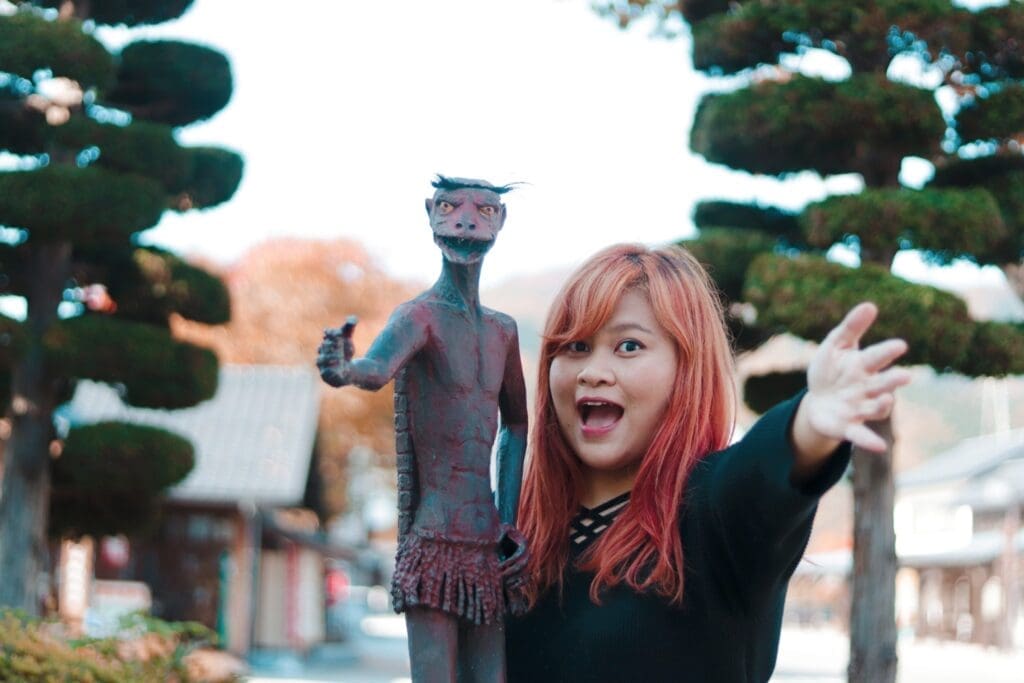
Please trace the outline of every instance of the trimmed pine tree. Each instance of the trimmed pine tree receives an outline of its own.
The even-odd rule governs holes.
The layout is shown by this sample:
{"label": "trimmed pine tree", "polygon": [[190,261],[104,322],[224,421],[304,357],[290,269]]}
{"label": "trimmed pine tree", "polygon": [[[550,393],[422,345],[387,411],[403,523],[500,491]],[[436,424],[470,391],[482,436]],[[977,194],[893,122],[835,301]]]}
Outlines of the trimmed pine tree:
{"label": "trimmed pine tree", "polygon": [[[175,140],[175,128],[211,117],[228,103],[233,86],[227,58],[210,48],[173,41],[139,41],[114,54],[92,35],[94,25],[150,25],[176,18],[187,10],[192,0],[15,0],[16,11],[0,17],[0,149],[21,159],[21,168],[0,172],[0,294],[23,296],[28,303],[26,320],[0,319],[0,392],[12,428],[5,447],[0,522],[0,605],[38,612],[38,577],[44,572],[47,533],[52,536],[141,532],[154,526],[159,492],[182,479],[194,465],[192,447],[185,439],[165,431],[115,423],[76,428],[65,435],[54,430],[54,409],[69,398],[76,380],[88,379],[115,384],[126,402],[138,406],[173,409],[193,405],[213,396],[217,383],[217,357],[209,350],[173,339],[168,329],[171,313],[214,325],[229,319],[229,298],[221,281],[162,249],[138,246],[136,235],[156,224],[166,210],[181,212],[227,202],[239,185],[243,163],[239,154],[216,147],[184,147]],[[72,316],[58,314],[59,305],[78,311]]]}

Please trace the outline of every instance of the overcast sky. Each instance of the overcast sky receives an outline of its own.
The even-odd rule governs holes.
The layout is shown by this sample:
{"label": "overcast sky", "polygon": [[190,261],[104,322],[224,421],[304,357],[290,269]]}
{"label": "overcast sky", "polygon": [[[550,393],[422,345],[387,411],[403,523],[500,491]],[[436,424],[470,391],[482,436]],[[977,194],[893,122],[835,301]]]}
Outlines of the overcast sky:
{"label": "overcast sky", "polygon": [[[810,172],[786,179],[758,178],[707,163],[687,149],[695,102],[713,83],[691,69],[689,38],[653,39],[649,22],[624,31],[590,11],[588,0],[415,0],[294,0],[290,2],[197,0],[181,20],[139,30],[102,29],[97,33],[112,49],[145,35],[205,43],[226,53],[232,65],[236,88],[229,106],[212,119],[179,131],[184,144],[218,144],[238,150],[246,159],[245,176],[234,198],[221,207],[179,215],[168,211],[159,227],[145,233],[143,239],[226,263],[235,260],[251,246],[270,237],[353,238],[363,243],[387,271],[400,278],[429,282],[438,274],[440,257],[432,243],[423,204],[434,174],[480,177],[498,183],[525,182],[506,197],[510,217],[484,268],[485,287],[513,276],[576,264],[599,248],[618,241],[665,242],[694,234],[690,217],[695,203],[706,198],[753,200],[795,209],[828,193],[856,191],[861,184],[855,176],[821,179]],[[962,267],[961,279],[979,277],[973,269]],[[1002,277],[991,271],[981,279],[995,281]],[[922,269],[904,268],[918,278]]]}
{"label": "overcast sky", "polygon": [[[650,23],[624,32],[592,13],[586,0],[392,0],[384,2],[305,0],[286,3],[248,2],[244,14],[237,3],[198,0],[181,20],[141,32],[202,42],[226,52],[232,63],[236,86],[231,104],[211,121],[181,131],[184,143],[218,143],[239,150],[246,158],[245,178],[234,199],[220,208],[178,216],[171,214],[147,238],[180,250],[232,260],[257,241],[273,236],[350,237],[360,240],[396,275],[428,282],[438,274],[440,256],[431,242],[423,201],[434,173],[485,178],[497,183],[520,181],[528,183],[505,197],[510,217],[484,269],[485,285],[515,275],[578,262],[597,249],[617,241],[666,242],[692,233],[690,214],[697,199],[716,196],[781,202],[795,207],[826,192],[824,184],[811,174],[785,185],[770,179],[755,180],[709,165],[688,151],[688,133],[696,100],[708,81],[691,70],[688,39],[652,40]],[[114,47],[140,32],[103,30],[100,35]],[[834,188],[850,187],[850,179],[837,179]]]}

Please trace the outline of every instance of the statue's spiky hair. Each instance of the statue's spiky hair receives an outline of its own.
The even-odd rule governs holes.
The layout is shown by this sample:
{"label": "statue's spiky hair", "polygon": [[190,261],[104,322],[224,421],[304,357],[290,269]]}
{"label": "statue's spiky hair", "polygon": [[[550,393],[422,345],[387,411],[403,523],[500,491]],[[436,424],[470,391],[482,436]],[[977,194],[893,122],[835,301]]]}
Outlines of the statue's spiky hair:
{"label": "statue's spiky hair", "polygon": [[505,194],[515,188],[520,183],[511,183],[504,185],[496,186],[486,181],[460,178],[450,178],[441,174],[437,174],[437,179],[431,182],[432,187],[440,191],[450,191],[460,189],[478,189],[487,190],[499,195]]}

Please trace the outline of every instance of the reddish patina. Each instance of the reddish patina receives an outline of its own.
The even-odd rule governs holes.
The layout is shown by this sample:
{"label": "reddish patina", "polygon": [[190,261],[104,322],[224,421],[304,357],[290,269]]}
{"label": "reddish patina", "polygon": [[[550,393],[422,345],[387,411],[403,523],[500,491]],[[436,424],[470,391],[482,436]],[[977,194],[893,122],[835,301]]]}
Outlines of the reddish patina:
{"label": "reddish patina", "polygon": [[[527,428],[527,411],[516,324],[510,316],[480,306],[478,289],[482,262],[504,224],[506,210],[500,196],[511,188],[482,181],[438,176],[433,197],[425,201],[435,241],[443,253],[442,274],[434,286],[396,309],[364,357],[353,360],[352,318],[341,328],[327,330],[316,361],[323,380],[332,386],[354,385],[374,391],[395,378],[395,415],[399,502],[399,544],[392,590],[396,610],[406,612],[413,680],[455,680],[457,669],[459,680],[504,681],[503,619],[506,607],[516,613],[525,608],[522,572],[526,563],[525,546],[514,526],[522,476]],[[497,503],[490,487],[490,457],[497,436]]]}

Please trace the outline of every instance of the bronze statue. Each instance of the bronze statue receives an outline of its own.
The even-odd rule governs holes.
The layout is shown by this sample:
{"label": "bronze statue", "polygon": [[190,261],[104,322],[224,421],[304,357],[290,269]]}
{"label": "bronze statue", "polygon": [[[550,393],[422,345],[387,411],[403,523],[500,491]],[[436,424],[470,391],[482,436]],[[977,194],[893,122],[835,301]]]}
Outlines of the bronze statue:
{"label": "bronze statue", "polygon": [[[495,186],[486,181],[438,176],[433,197],[425,201],[435,242],[443,253],[442,274],[431,288],[397,308],[364,357],[353,360],[352,332],[356,321],[351,317],[342,328],[326,330],[316,363],[325,382],[336,387],[351,384],[374,391],[395,378],[395,417],[399,507],[399,543],[391,592],[396,611],[405,611],[413,681],[505,681],[504,616],[506,608],[517,614],[525,609],[524,582],[526,543],[514,527],[520,492],[527,431],[527,411],[516,324],[510,316],[480,306],[478,290],[482,261],[504,223],[507,211],[500,198],[511,186]],[[490,454],[497,433],[497,504],[490,488]]]}

